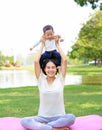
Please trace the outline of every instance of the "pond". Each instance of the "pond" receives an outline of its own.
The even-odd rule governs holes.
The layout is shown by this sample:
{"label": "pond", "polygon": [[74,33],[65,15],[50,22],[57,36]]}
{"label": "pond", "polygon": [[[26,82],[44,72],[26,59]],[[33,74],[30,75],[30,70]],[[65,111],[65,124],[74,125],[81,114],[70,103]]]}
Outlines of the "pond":
{"label": "pond", "polygon": [[28,71],[22,70],[24,71],[20,70],[1,70],[0,73],[0,88],[10,88],[17,87],[30,86],[34,86],[36,84],[36,80],[34,75]]}
{"label": "pond", "polygon": [[[0,70],[0,88],[12,88],[16,87],[31,86],[36,86],[37,84],[36,78],[35,78],[34,74],[29,71],[23,70]],[[88,77],[90,76],[74,75],[67,75],[65,81],[65,85],[73,85],[88,84],[102,84],[102,76],[92,76]]]}

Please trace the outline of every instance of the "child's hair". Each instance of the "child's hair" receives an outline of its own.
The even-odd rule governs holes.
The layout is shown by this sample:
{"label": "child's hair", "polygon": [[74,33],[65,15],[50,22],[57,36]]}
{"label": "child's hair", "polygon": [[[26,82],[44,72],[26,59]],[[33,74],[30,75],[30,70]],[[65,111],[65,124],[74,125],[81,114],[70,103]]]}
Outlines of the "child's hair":
{"label": "child's hair", "polygon": [[44,33],[48,30],[50,30],[54,31],[53,27],[51,25],[47,25],[43,27],[43,31]]}

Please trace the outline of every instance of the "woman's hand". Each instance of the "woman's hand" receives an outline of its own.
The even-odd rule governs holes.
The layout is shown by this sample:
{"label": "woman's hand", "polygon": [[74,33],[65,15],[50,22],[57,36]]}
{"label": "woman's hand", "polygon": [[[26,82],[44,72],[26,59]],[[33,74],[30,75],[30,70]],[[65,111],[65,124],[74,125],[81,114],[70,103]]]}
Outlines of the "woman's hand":
{"label": "woman's hand", "polygon": [[56,44],[56,45],[59,44],[60,37],[61,36],[57,35],[54,37]]}
{"label": "woman's hand", "polygon": [[44,35],[43,34],[40,40],[40,42],[41,42],[44,47],[45,45],[45,43],[46,39]]}

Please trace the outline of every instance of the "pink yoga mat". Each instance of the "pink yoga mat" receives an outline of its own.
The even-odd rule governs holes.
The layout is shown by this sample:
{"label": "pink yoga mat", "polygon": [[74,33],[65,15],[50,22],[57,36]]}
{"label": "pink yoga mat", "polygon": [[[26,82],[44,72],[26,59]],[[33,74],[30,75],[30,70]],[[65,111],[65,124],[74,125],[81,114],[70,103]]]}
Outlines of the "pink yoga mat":
{"label": "pink yoga mat", "polygon": [[[102,130],[102,116],[96,115],[87,115],[89,116],[85,116],[77,117],[75,122],[71,127],[70,126],[71,130]],[[3,117],[1,118],[0,119],[0,130],[27,130],[23,128],[20,123],[21,118],[13,117]]]}

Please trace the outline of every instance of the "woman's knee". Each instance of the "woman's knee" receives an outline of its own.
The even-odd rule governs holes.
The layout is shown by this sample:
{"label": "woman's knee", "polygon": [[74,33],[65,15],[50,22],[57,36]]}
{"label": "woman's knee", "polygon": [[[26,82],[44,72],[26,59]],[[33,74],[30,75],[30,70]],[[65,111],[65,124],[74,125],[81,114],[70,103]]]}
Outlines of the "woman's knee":
{"label": "woman's knee", "polygon": [[76,118],[74,114],[68,114],[69,119],[70,117],[70,122],[73,124],[74,123]]}
{"label": "woman's knee", "polygon": [[25,126],[26,122],[27,124],[27,119],[26,118],[22,118],[20,122],[22,126]]}

